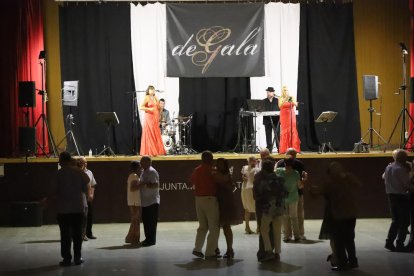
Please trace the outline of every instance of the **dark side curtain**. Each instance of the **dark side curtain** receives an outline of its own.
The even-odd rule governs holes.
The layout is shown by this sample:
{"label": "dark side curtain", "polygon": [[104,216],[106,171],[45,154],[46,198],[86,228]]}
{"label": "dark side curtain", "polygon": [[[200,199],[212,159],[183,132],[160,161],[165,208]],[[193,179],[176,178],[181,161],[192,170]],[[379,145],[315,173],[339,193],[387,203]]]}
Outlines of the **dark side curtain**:
{"label": "dark side curtain", "polygon": [[[410,69],[409,73],[410,77],[409,81],[407,81],[407,86],[410,85],[407,89],[410,91],[409,113],[412,118],[414,118],[414,0],[410,0],[409,3],[411,22],[411,28],[410,53]],[[408,118],[409,126],[409,137],[407,142],[409,142],[404,146],[411,151],[414,151],[414,123],[409,119]],[[406,56],[407,61],[406,61],[408,65],[408,56]],[[408,71],[408,67],[407,65],[407,69]]]}
{"label": "dark side curtain", "polygon": [[[2,38],[0,45],[0,51],[2,54],[0,65],[0,148],[0,156],[19,156],[19,147],[18,143],[19,127],[33,127],[41,113],[42,97],[36,93],[36,105],[33,109],[29,108],[29,122],[26,122],[24,113],[25,109],[18,107],[18,81],[35,81],[36,85],[36,89],[41,89],[42,72],[38,57],[40,52],[44,49],[43,34],[43,20],[41,0],[8,0],[0,2],[0,17],[2,21],[0,25],[0,35]],[[43,146],[46,152],[49,152],[47,137],[43,145],[41,122],[36,128],[36,139],[39,145]],[[38,147],[38,154],[42,153]]]}
{"label": "dark side curtain", "polygon": [[[72,112],[75,121],[74,132],[84,154],[91,148],[94,154],[102,150],[106,143],[106,125],[97,119],[96,112],[116,112],[121,124],[111,128],[110,135],[112,146],[116,153],[123,154],[133,153],[132,95],[125,92],[134,91],[134,85],[132,71],[132,61],[130,31],[130,13],[129,4],[112,3],[98,4],[88,3],[90,4],[66,4],[60,8],[60,37],[62,81],[79,80],[79,99],[77,107],[64,107],[64,116]],[[73,147],[68,148],[73,151]]]}
{"label": "dark side curtain", "polygon": [[299,67],[298,82],[298,98],[305,103],[300,109],[300,114],[298,118],[298,129],[301,140],[301,150],[318,150],[318,145],[323,142],[323,125],[314,122],[322,111],[337,111],[338,115],[333,122],[328,124],[326,140],[331,142],[334,148],[338,150],[352,150],[355,143],[359,141],[361,136],[358,102],[356,72],[353,25],[353,3],[343,4],[301,4],[300,29]]}
{"label": "dark side curtain", "polygon": [[192,147],[197,151],[210,150],[215,152],[220,151],[229,151],[233,149],[237,143],[238,121],[238,116],[240,108],[250,96],[250,82],[249,78],[180,78],[180,94],[179,98],[180,114],[184,116],[193,114],[192,131]]}

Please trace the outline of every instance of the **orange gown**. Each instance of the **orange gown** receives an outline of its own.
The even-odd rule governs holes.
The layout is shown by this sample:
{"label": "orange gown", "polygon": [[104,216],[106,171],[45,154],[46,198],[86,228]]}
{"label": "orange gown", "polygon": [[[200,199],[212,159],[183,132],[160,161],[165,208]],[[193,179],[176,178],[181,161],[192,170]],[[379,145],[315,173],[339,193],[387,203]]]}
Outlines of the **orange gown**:
{"label": "orange gown", "polygon": [[159,126],[159,105],[154,99],[150,99],[145,106],[145,107],[149,108],[153,108],[153,111],[145,111],[144,124],[142,128],[141,144],[140,151],[140,155],[147,155],[152,156],[161,155],[165,155],[166,153],[162,140],[161,136],[161,132]]}
{"label": "orange gown", "polygon": [[288,148],[295,148],[296,152],[300,152],[300,141],[297,130],[296,123],[296,115],[293,103],[289,102],[284,102],[280,108],[280,138],[279,153],[286,153]]}

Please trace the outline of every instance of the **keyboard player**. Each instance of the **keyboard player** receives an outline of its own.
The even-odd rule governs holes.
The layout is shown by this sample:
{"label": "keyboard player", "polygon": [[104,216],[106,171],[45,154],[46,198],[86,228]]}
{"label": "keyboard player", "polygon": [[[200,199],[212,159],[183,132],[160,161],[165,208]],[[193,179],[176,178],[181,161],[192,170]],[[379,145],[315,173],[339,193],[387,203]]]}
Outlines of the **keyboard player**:
{"label": "keyboard player", "polygon": [[[279,120],[279,116],[263,116],[263,125],[265,126],[266,142],[267,146],[266,147],[268,148],[270,153],[272,152],[273,148],[273,139],[272,132],[273,134],[274,132],[276,136],[276,128],[278,124]],[[265,111],[278,111],[279,109],[278,104],[278,100],[275,96],[275,91],[273,87],[269,87],[266,89],[267,95],[267,97],[262,101],[264,101],[264,105]]]}

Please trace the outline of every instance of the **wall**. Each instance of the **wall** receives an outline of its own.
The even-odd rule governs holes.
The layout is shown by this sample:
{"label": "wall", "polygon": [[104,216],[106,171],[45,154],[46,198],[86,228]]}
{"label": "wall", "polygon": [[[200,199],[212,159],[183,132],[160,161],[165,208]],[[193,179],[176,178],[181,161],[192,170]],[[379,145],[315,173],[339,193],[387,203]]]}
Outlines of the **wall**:
{"label": "wall", "polygon": [[[369,101],[365,101],[363,97],[362,75],[378,75],[380,83],[379,89],[380,99],[373,101],[373,106],[381,116],[373,115],[373,128],[380,132],[383,137],[388,140],[400,112],[403,106],[403,95],[395,95],[402,83],[402,56],[398,42],[404,42],[408,47],[410,44],[410,16],[408,4],[408,0],[358,0],[354,2],[354,27],[356,54],[359,102],[361,122],[361,134],[366,133],[369,127]],[[401,124],[399,124],[397,130],[391,139],[391,144],[399,145],[401,129]],[[407,58],[407,79],[409,76],[409,58]],[[374,137],[374,143],[378,143],[378,138]],[[407,103],[409,99],[409,93],[407,93]]]}

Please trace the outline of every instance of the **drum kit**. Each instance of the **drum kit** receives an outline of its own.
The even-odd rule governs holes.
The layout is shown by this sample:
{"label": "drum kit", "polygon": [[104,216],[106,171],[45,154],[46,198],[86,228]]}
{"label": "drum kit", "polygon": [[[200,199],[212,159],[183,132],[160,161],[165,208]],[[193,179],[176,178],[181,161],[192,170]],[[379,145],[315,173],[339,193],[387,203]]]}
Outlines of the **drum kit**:
{"label": "drum kit", "polygon": [[169,122],[161,121],[161,134],[163,143],[167,154],[189,154],[196,153],[191,146],[191,124],[193,116],[191,115],[189,116],[181,116],[174,118]]}

